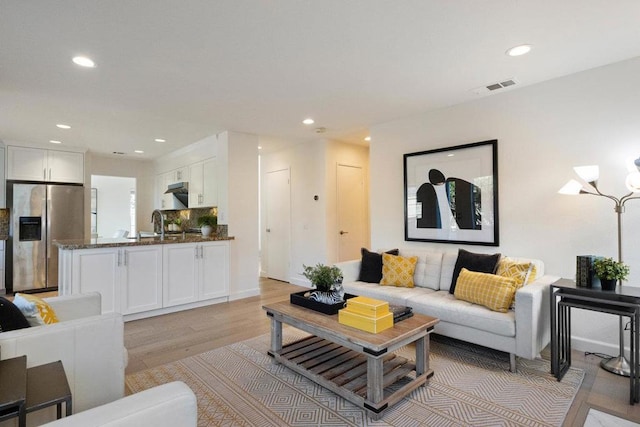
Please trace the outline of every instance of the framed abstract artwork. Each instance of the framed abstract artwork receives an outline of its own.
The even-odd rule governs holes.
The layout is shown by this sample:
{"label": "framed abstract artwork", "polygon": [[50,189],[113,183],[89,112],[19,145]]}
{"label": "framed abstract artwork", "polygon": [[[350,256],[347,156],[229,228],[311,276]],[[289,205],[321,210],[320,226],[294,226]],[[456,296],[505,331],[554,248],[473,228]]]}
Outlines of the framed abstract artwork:
{"label": "framed abstract artwork", "polygon": [[486,141],[413,153],[404,154],[404,180],[405,240],[495,246],[499,246],[497,145],[497,140]]}

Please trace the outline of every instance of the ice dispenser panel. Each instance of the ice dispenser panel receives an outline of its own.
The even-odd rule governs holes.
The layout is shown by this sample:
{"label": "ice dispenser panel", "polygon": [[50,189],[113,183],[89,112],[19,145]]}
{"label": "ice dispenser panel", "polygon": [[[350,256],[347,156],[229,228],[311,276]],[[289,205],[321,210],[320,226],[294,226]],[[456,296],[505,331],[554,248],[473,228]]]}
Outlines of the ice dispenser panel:
{"label": "ice dispenser panel", "polygon": [[19,241],[38,241],[42,240],[41,238],[42,226],[42,217],[19,217]]}

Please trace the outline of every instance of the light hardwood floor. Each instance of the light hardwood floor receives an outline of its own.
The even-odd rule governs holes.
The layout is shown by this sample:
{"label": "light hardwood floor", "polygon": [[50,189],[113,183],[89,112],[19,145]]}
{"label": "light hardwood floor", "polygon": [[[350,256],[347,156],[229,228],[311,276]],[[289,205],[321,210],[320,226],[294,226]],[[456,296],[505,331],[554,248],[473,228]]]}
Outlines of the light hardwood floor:
{"label": "light hardwood floor", "polygon": [[[125,373],[129,374],[264,334],[269,333],[270,323],[262,308],[263,304],[288,299],[290,293],[304,289],[287,283],[262,278],[260,282],[261,295],[254,297],[142,320],[133,321],[125,323],[125,344],[129,353],[129,363]],[[565,420],[564,426],[582,426],[590,407],[636,422],[640,424],[640,404],[629,405],[629,380],[612,374],[599,368],[600,359],[595,356],[585,356],[582,352],[573,351],[571,365],[585,370],[585,378]],[[549,358],[548,347],[541,356]]]}

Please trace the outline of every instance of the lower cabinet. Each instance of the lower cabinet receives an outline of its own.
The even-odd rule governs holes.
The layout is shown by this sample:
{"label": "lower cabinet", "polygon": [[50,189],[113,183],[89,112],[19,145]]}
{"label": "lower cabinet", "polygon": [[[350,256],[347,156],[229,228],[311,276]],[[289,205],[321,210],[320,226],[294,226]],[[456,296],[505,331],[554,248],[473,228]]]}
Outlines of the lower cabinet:
{"label": "lower cabinet", "polygon": [[163,301],[165,307],[228,296],[229,292],[228,285],[228,268],[229,262],[228,243],[213,242],[173,245],[166,245],[164,249],[163,267],[165,280],[163,288]]}
{"label": "lower cabinet", "polygon": [[228,240],[212,242],[130,246],[105,248],[64,250],[60,251],[61,271],[59,292],[63,295],[96,291],[102,294],[102,313],[118,312],[124,315],[147,312],[159,309],[225,297],[229,296],[229,251]]}
{"label": "lower cabinet", "polygon": [[102,293],[102,313],[115,312],[130,314],[150,310],[162,307],[162,248],[158,246],[139,246],[137,247],[92,249],[76,250],[73,254],[72,278],[74,293],[82,293],[96,291]]}

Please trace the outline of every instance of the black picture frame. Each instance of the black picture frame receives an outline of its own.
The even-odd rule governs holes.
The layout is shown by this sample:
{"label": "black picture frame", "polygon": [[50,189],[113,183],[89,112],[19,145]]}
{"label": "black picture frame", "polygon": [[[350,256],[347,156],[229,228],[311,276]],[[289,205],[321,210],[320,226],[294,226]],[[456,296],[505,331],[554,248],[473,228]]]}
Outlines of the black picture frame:
{"label": "black picture frame", "polygon": [[493,246],[499,246],[498,185],[498,140],[490,140],[479,142],[425,151],[404,154],[404,221],[406,241],[416,241]]}

